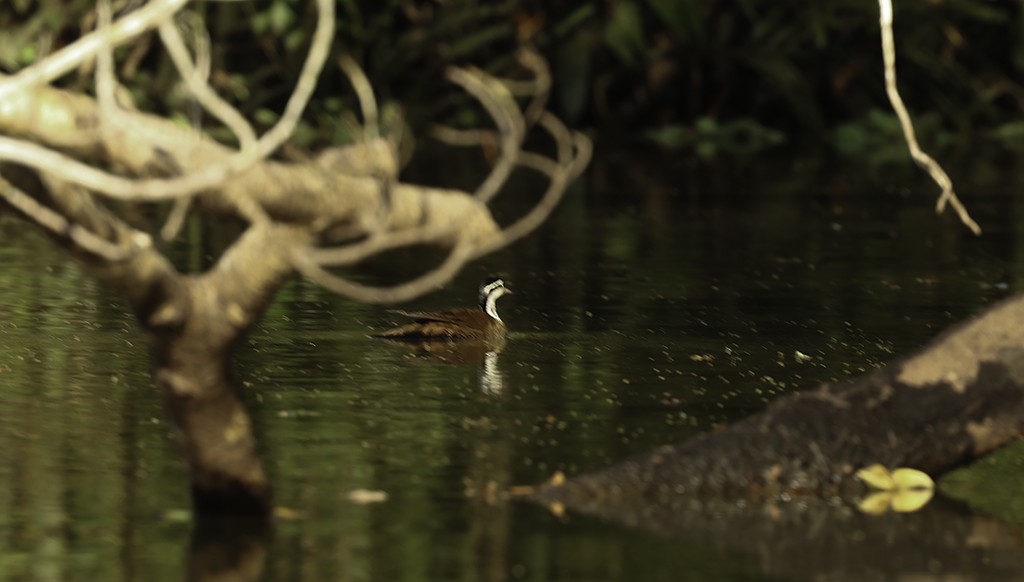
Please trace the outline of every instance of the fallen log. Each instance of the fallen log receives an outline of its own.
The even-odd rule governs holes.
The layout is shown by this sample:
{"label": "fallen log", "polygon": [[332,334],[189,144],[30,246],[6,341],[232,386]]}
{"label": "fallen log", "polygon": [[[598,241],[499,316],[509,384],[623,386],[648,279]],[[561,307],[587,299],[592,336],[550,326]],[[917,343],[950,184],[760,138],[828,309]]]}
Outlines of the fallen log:
{"label": "fallen log", "polygon": [[807,496],[823,499],[859,495],[865,488],[854,476],[859,469],[879,463],[888,467],[912,467],[935,477],[982,456],[1019,435],[1024,424],[1024,294],[1000,302],[974,318],[953,327],[917,353],[847,383],[822,386],[778,399],[762,412],[717,431],[625,460],[607,469],[538,487],[528,496],[545,504],[558,504],[577,511],[612,517],[618,508],[632,515],[681,509],[712,500],[753,503]]}

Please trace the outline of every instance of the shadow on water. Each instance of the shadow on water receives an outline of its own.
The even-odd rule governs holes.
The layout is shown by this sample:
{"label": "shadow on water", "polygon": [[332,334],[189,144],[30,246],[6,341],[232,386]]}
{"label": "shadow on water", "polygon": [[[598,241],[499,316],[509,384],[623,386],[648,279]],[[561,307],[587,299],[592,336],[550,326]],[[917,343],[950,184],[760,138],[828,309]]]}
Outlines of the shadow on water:
{"label": "shadow on water", "polygon": [[[273,537],[256,528],[238,530],[201,524],[194,530],[155,518],[168,509],[188,506],[182,469],[158,399],[149,384],[145,344],[121,306],[57,251],[14,221],[0,221],[0,568],[15,578],[116,579],[193,578],[202,564],[236,564],[244,575],[263,569],[263,579],[667,580],[672,579],[888,579],[907,575],[1009,580],[1024,577],[1017,513],[988,504],[990,518],[940,496],[918,513],[867,516],[844,504],[795,499],[768,506],[727,505],[638,508],[617,516],[553,515],[546,508],[501,500],[508,486],[543,482],[558,470],[572,476],[697,435],[755,412],[780,394],[857,375],[924,343],[941,329],[1022,286],[1024,205],[1010,194],[1021,189],[1021,177],[988,165],[950,169],[986,234],[977,240],[946,216],[934,216],[931,185],[910,165],[876,171],[848,162],[792,153],[774,158],[694,164],[655,155],[605,154],[542,230],[511,248],[472,266],[444,291],[407,306],[418,311],[472,304],[481,277],[500,271],[517,291],[501,305],[511,333],[504,349],[471,357],[391,346],[366,336],[389,320],[382,309],[343,301],[299,280],[288,286],[239,355],[239,372],[261,441],[278,504],[299,511],[305,519],[276,523]],[[418,256],[367,270],[368,282],[417,266]],[[996,482],[1020,482],[1019,460],[1010,457]],[[498,213],[506,223],[517,210],[511,202]],[[514,185],[528,196],[534,184],[524,181]]]}

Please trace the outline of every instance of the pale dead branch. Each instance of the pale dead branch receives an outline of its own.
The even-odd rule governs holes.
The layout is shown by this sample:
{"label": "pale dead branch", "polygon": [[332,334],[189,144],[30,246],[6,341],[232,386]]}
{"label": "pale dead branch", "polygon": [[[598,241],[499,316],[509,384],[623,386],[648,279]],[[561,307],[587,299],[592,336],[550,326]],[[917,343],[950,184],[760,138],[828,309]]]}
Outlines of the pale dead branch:
{"label": "pale dead branch", "polygon": [[[98,276],[121,290],[155,347],[153,380],[162,393],[184,452],[196,513],[268,516],[272,505],[265,471],[256,451],[254,430],[228,374],[231,348],[263,313],[283,283],[297,271],[329,290],[372,304],[404,301],[448,283],[466,262],[536,229],[589,157],[589,140],[573,134],[541,109],[525,118],[507,86],[475,69],[451,69],[448,77],[476,98],[495,121],[500,158],[475,195],[465,192],[404,184],[398,181],[400,134],[379,135],[378,107],[366,77],[352,62],[341,61],[360,101],[368,131],[357,143],[287,163],[268,157],[293,134],[316,85],[333,40],[335,0],[315,0],[319,13],[312,41],[297,83],[278,122],[263,136],[209,84],[209,52],[202,40],[187,43],[173,20],[186,1],[157,0],[115,19],[108,0],[99,0],[95,32],[13,77],[0,78],[0,200],[86,258]],[[130,40],[154,30],[197,105],[229,129],[238,143],[220,143],[196,127],[184,128],[167,119],[141,111],[122,95],[114,60]],[[203,273],[182,273],[153,245],[151,236],[131,226],[149,223],[153,213],[137,207],[167,199],[176,203],[162,233],[168,239],[178,231],[193,199],[203,215],[222,214],[245,218],[250,224]],[[325,266],[349,265],[387,249],[421,242],[450,247],[450,253],[435,269],[390,287],[370,287],[326,271]],[[551,183],[538,206],[503,232],[486,206],[519,165],[546,175]],[[47,84],[76,66],[95,69],[96,99]],[[554,159],[521,150],[525,133],[535,122],[555,138]],[[330,250],[313,250],[340,239],[358,242]]]}
{"label": "pale dead branch", "polygon": [[531,48],[523,48],[517,56],[517,60],[524,68],[532,73],[532,77],[527,80],[523,80],[503,78],[499,79],[509,90],[513,95],[529,97],[530,101],[523,114],[527,124],[531,127],[545,111],[553,80],[547,61],[535,50]]}
{"label": "pale dead branch", "polygon": [[472,244],[463,242],[457,244],[438,267],[412,280],[394,286],[382,287],[367,286],[330,274],[310,259],[307,253],[294,253],[293,264],[299,272],[319,285],[333,292],[362,302],[380,304],[407,301],[439,288],[451,280],[459,271],[466,262],[473,258],[475,248]]}
{"label": "pale dead branch", "polygon": [[197,63],[194,64],[179,30],[173,21],[165,21],[159,25],[158,29],[161,40],[172,61],[192,95],[203,108],[226,126],[238,140],[240,153],[247,154],[255,150],[257,141],[256,133],[249,121],[236,109],[218,95],[208,83],[210,54],[208,46],[197,49]]}
{"label": "pale dead branch", "polygon": [[[381,232],[375,232],[363,240],[343,247],[310,249],[307,252],[308,258],[319,265],[328,266],[350,266],[382,252],[408,246],[442,242],[457,235],[463,227],[474,219],[474,214],[484,211],[485,207],[467,202],[462,208],[450,214],[451,218],[441,221],[432,221],[428,226]],[[432,204],[425,198],[422,203],[426,205]],[[485,232],[486,237],[495,236],[490,232]],[[429,207],[424,210],[424,214],[430,214]],[[463,239],[473,237],[462,235]]]}
{"label": "pale dead branch", "polygon": [[[477,70],[467,69],[451,69],[447,77],[472,95],[482,104],[495,121],[498,131],[476,129],[462,130],[437,124],[432,129],[432,136],[450,145],[467,146],[482,146],[498,148],[501,155],[490,174],[476,191],[476,197],[486,202],[494,197],[508,179],[517,164],[522,142],[528,128],[533,126],[544,112],[551,84],[551,75],[546,63],[534,50],[524,49],[517,55],[519,63],[533,75],[529,80],[500,79],[488,76]],[[531,102],[522,113],[514,103],[513,95],[529,97]]]}
{"label": "pale dead branch", "polygon": [[[97,55],[95,77],[96,93],[101,113],[100,118],[100,131],[106,141],[114,138],[112,124],[118,109],[116,101],[116,80],[114,70],[113,45],[104,45]],[[112,18],[112,14],[109,0],[101,0],[97,5],[97,25],[96,32],[101,34],[109,28]]]}
{"label": "pale dead branch", "polygon": [[475,192],[475,197],[484,202],[490,201],[498,192],[514,170],[526,132],[527,126],[509,90],[496,79],[489,77],[477,69],[450,68],[446,75],[449,80],[460,86],[477,100],[491,116],[498,130],[498,137],[496,141],[500,149],[500,156],[490,173]]}
{"label": "pale dead branch", "polygon": [[368,138],[372,139],[379,137],[379,116],[377,102],[371,85],[364,72],[351,56],[345,54],[339,60],[339,65],[348,78],[358,98],[362,112],[364,129]]}
{"label": "pale dead branch", "polygon": [[535,170],[547,176],[549,181],[548,188],[538,203],[524,216],[504,229],[499,236],[477,249],[477,256],[489,253],[508,245],[525,236],[540,226],[548,217],[560,201],[571,182],[581,174],[589,162],[592,154],[592,142],[584,135],[570,131],[552,114],[546,113],[540,117],[540,124],[551,133],[555,139],[559,157],[557,161],[531,153],[524,153],[520,158],[520,164]]}

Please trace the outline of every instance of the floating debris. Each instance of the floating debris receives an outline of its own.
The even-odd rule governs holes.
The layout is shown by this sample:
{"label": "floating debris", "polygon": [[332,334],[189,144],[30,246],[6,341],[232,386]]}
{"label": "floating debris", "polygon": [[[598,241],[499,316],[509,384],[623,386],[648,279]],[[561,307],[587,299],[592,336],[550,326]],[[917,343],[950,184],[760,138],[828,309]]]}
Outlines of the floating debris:
{"label": "floating debris", "polygon": [[388,500],[388,494],[384,491],[360,489],[356,489],[348,492],[346,498],[350,501],[357,504],[363,505],[375,503],[381,503]]}
{"label": "floating debris", "polygon": [[909,468],[898,468],[892,471],[880,464],[875,464],[857,471],[856,476],[871,488],[875,490],[859,503],[858,507],[862,512],[873,515],[880,515],[890,511],[903,513],[917,511],[929,502],[934,493],[934,481],[924,472]]}

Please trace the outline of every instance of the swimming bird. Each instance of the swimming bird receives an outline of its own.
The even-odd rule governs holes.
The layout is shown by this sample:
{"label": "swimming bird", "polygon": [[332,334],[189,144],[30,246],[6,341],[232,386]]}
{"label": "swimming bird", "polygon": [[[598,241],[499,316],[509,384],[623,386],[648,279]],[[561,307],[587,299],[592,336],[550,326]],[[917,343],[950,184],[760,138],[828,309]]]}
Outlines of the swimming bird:
{"label": "swimming bird", "polygon": [[487,340],[504,339],[506,332],[506,326],[497,313],[496,302],[503,295],[512,293],[501,278],[489,277],[481,282],[478,294],[479,309],[459,308],[433,312],[402,312],[402,314],[413,319],[411,323],[374,334],[374,337],[407,341],[456,340]]}

